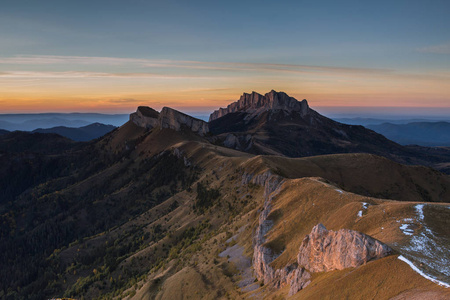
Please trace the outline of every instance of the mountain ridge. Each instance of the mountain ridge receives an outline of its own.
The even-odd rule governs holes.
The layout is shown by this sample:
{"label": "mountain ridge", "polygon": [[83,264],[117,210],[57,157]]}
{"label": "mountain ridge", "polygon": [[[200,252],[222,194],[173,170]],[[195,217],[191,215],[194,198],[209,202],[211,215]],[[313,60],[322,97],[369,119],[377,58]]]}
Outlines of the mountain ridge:
{"label": "mountain ridge", "polygon": [[[423,293],[446,297],[449,291],[422,277],[397,257],[399,253],[435,279],[446,282],[450,257],[439,245],[447,243],[448,207],[450,200],[450,177],[428,167],[405,165],[372,154],[350,153],[294,158],[283,155],[259,155],[222,146],[215,132],[203,133],[203,126],[233,117],[248,125],[244,111],[230,113],[207,124],[168,108],[160,112],[140,106],[128,122],[99,139],[86,143],[76,143],[55,134],[35,134],[15,132],[0,137],[0,190],[9,192],[0,204],[0,235],[3,241],[0,245],[0,297],[40,299],[64,297],[98,299],[177,299],[181,297],[218,299],[226,297],[236,299],[301,297],[324,298],[366,297],[376,294],[384,300],[418,289]],[[346,230],[348,238],[369,236],[394,250],[386,257],[360,257],[357,250],[349,269],[314,273],[314,260],[298,257],[305,239],[319,223],[332,231]],[[277,108],[252,112],[251,130],[245,129],[250,141],[267,129],[267,124],[285,126],[319,126],[321,120],[312,110],[306,115]],[[415,237],[426,238],[431,249],[421,255],[417,254]],[[340,246],[334,249],[329,258],[338,264],[348,259]],[[365,248],[366,243],[358,242],[353,249]],[[265,140],[266,152],[275,148]],[[331,233],[323,238],[333,241]],[[34,180],[26,183],[30,173]]]}
{"label": "mountain ridge", "polygon": [[388,122],[376,125],[367,125],[366,127],[386,136],[386,137],[403,145],[413,145],[413,144],[432,147],[445,146],[450,146],[450,122],[440,121],[438,122],[414,122],[403,124],[393,124]]}
{"label": "mountain ridge", "polygon": [[185,127],[201,136],[203,136],[209,132],[209,127],[207,122],[188,115],[177,110],[167,107],[162,108],[161,112],[158,112],[150,107],[140,106],[135,113],[130,114],[130,121],[139,126],[148,129],[152,129],[156,127],[174,129],[172,130],[179,131]]}
{"label": "mountain ridge", "polygon": [[448,172],[447,162],[450,162],[450,152],[442,148],[439,153],[416,147],[404,147],[371,130],[359,125],[346,125],[325,117],[309,107],[307,100],[299,101],[283,92],[272,90],[264,95],[255,92],[243,94],[239,100],[215,111],[210,116],[208,123],[171,108],[165,107],[159,112],[149,107],[140,107],[130,115],[130,120],[135,124],[150,130],[155,127],[179,130],[185,128],[207,138],[213,143],[234,149],[259,155],[278,155],[290,157],[302,157],[340,153],[370,153],[383,156],[401,163],[426,165]]}
{"label": "mountain ridge", "polygon": [[213,121],[230,113],[234,113],[242,111],[251,112],[255,114],[261,113],[262,111],[275,110],[298,111],[302,116],[307,114],[309,111],[307,100],[302,100],[301,102],[283,92],[277,92],[272,90],[264,95],[264,96],[253,91],[251,94],[245,93],[241,96],[239,100],[230,104],[225,108],[221,108],[213,112],[210,116],[209,121]]}

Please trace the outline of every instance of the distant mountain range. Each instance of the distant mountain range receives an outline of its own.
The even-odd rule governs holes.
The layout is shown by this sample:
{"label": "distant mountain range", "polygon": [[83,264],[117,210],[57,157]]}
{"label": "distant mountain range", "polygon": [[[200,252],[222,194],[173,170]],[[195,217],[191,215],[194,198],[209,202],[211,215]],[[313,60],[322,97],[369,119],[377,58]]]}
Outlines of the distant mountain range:
{"label": "distant mountain range", "polygon": [[[76,113],[40,113],[36,114],[0,114],[0,135],[14,130],[25,131],[50,132],[59,134],[77,141],[85,141],[91,139],[91,137],[96,138],[106,133],[107,127],[101,130],[92,127],[79,130],[72,129],[79,128],[95,123],[112,125],[118,127],[128,121],[129,115],[125,114]],[[403,145],[414,144],[422,146],[450,146],[450,141],[448,131],[448,124],[450,124],[450,120],[444,119],[438,122],[429,118],[392,119],[384,118],[346,117],[331,117],[330,119],[344,124],[353,125],[361,125],[383,135],[392,140]],[[194,115],[196,118],[207,121],[208,115]],[[95,131],[91,134],[87,133],[87,129]],[[404,126],[391,126],[393,125],[406,125]]]}
{"label": "distant mountain range", "polygon": [[119,126],[128,121],[129,115],[127,114],[111,114],[89,113],[40,113],[38,114],[0,114],[0,129],[11,131],[19,130],[24,131],[32,131],[39,128],[49,128],[61,126],[70,127],[80,127],[95,123],[99,123],[117,126]]}
{"label": "distant mountain range", "polygon": [[414,123],[402,124],[385,123],[377,125],[367,125],[366,127],[371,129],[400,144],[407,145],[436,146],[450,146],[450,122],[412,122]]}
{"label": "distant mountain range", "polygon": [[[117,128],[116,126],[111,125],[107,125],[99,123],[94,123],[86,126],[78,127],[79,128],[73,127],[60,126],[49,128],[39,128],[30,132],[33,133],[46,133],[57,134],[64,137],[68,138],[74,141],[89,141],[100,137],[108,133]],[[0,129],[0,135],[5,135],[11,132],[7,130]],[[14,132],[23,132],[17,130]]]}
{"label": "distant mountain range", "polygon": [[69,127],[61,126],[45,129],[39,128],[31,132],[36,133],[55,133],[68,138],[74,141],[88,141],[102,136],[108,133],[117,127],[110,125],[106,125],[99,123],[94,123],[89,125],[77,128],[73,128]]}
{"label": "distant mountain range", "polygon": [[398,124],[405,124],[419,122],[439,122],[443,121],[446,122],[450,122],[450,118],[444,118],[444,117],[436,119],[437,118],[399,118],[401,117],[395,118],[375,118],[353,117],[331,117],[330,118],[341,123],[352,125],[361,125],[366,127],[370,125],[377,125],[385,123]]}

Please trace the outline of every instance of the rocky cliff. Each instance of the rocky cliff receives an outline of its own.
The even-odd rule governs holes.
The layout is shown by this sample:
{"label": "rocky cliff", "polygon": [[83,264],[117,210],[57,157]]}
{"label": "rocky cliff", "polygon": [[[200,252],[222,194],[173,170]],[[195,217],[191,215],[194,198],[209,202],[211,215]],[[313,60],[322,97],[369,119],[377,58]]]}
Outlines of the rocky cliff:
{"label": "rocky cliff", "polygon": [[185,126],[193,131],[203,136],[204,135],[209,132],[208,124],[202,120],[194,118],[190,116],[176,110],[164,106],[160,114],[160,124],[161,128],[169,128],[178,131],[180,131],[183,126]]}
{"label": "rocky cliff", "polygon": [[278,257],[270,248],[263,246],[265,242],[265,236],[273,225],[272,221],[267,219],[271,208],[272,199],[278,194],[284,182],[283,178],[273,174],[269,171],[253,177],[251,174],[243,174],[242,184],[252,183],[264,186],[264,207],[259,217],[259,223],[254,238],[254,245],[253,266],[256,278],[266,284],[270,284],[276,288],[280,288],[288,284],[290,285],[289,295],[293,295],[308,285],[310,282],[311,275],[303,268],[293,264],[287,266],[281,269],[274,270],[269,264]]}
{"label": "rocky cliff", "polygon": [[149,107],[143,106],[139,106],[136,111],[135,113],[130,114],[130,121],[131,121],[138,126],[143,127],[149,129],[151,129],[158,126],[159,124],[159,113],[155,110]]}
{"label": "rocky cliff", "polygon": [[311,283],[311,273],[361,266],[371,260],[381,258],[393,253],[389,247],[367,235],[352,230],[342,229],[336,232],[327,230],[324,225],[319,224],[314,227],[309,235],[305,237],[299,249],[297,257],[297,263],[290,264],[281,269],[273,269],[270,264],[279,256],[269,248],[264,246],[266,240],[265,236],[273,226],[273,222],[267,218],[271,210],[273,198],[280,192],[285,181],[282,177],[273,174],[269,171],[256,176],[245,173],[242,178],[242,184],[251,183],[264,186],[264,206],[259,217],[259,223],[254,236],[253,266],[256,278],[265,284],[269,284],[276,288],[280,288],[288,284],[290,285],[289,296],[293,295]]}
{"label": "rocky cliff", "polygon": [[328,231],[323,224],[318,224],[312,230],[310,234],[305,237],[299,249],[298,258],[298,264],[304,267],[311,272],[320,272],[336,270],[340,270],[351,267],[357,267],[371,260],[381,258],[389,255],[392,251],[389,247],[367,235],[356,231],[346,229],[342,229],[338,231]]}
{"label": "rocky cliff", "polygon": [[221,108],[213,112],[210,116],[209,121],[215,120],[227,114],[244,111],[253,115],[269,110],[280,110],[301,112],[299,113],[303,116],[309,113],[309,107],[306,100],[299,101],[283,92],[277,92],[273,90],[263,95],[253,92],[250,94],[244,93],[239,100],[227,106],[227,108]]}
{"label": "rocky cliff", "polygon": [[203,136],[209,132],[208,124],[201,120],[195,118],[173,109],[166,107],[163,108],[160,113],[156,111],[149,107],[140,106],[135,113],[130,114],[130,121],[131,121],[138,126],[150,129],[157,127],[164,128],[169,128],[178,131],[180,131],[183,127],[188,128],[192,131],[199,134]]}

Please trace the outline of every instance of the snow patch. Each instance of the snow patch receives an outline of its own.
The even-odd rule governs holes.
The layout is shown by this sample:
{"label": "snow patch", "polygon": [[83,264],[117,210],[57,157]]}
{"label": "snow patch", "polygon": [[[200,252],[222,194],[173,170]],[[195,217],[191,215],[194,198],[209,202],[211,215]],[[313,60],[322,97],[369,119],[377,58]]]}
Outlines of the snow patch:
{"label": "snow patch", "polygon": [[[401,247],[401,252],[408,255],[414,263],[426,266],[425,270],[429,269],[427,273],[440,279],[442,274],[446,278],[450,278],[450,255],[449,255],[447,238],[438,236],[426,223],[423,209],[426,204],[418,204],[414,206],[416,218],[406,218],[396,222],[400,222],[402,223],[399,228],[405,235],[410,236],[410,240],[408,244]],[[425,274],[423,270],[419,272]],[[417,227],[417,230],[412,229]],[[418,270],[420,268],[414,267]],[[425,275],[429,277],[431,275]]]}
{"label": "snow patch", "polygon": [[414,230],[413,229],[409,229],[408,226],[411,224],[403,224],[399,227],[400,229],[401,231],[402,229],[403,234],[412,236],[414,234]]}
{"label": "snow patch", "polygon": [[415,206],[415,209],[419,217],[419,219],[423,221],[424,219],[424,214],[423,210],[424,204],[419,204]]}
{"label": "snow patch", "polygon": [[343,191],[339,189],[335,189],[335,191],[340,192],[338,193],[343,194]]}
{"label": "snow patch", "polygon": [[358,212],[357,217],[360,218],[361,218],[363,214],[363,210],[364,210],[368,208],[369,204],[365,202],[362,202],[362,209],[364,209],[359,211]]}
{"label": "snow patch", "polygon": [[428,275],[423,272],[418,268],[410,261],[403,256],[401,255],[397,257],[399,258],[398,259],[408,264],[412,269],[423,277],[437,284],[446,288],[450,288],[450,285],[444,282],[438,280]]}

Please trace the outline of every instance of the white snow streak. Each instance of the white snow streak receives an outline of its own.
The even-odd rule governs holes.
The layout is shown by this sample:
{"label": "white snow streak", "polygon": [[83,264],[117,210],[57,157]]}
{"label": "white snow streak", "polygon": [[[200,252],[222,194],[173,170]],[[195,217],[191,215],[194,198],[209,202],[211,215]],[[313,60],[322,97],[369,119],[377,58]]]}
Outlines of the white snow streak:
{"label": "white snow streak", "polygon": [[410,261],[401,255],[397,257],[399,258],[398,259],[405,262],[406,263],[415,271],[423,277],[437,284],[446,288],[450,288],[450,285],[444,282],[443,282],[431,277],[423,272],[418,268]]}

